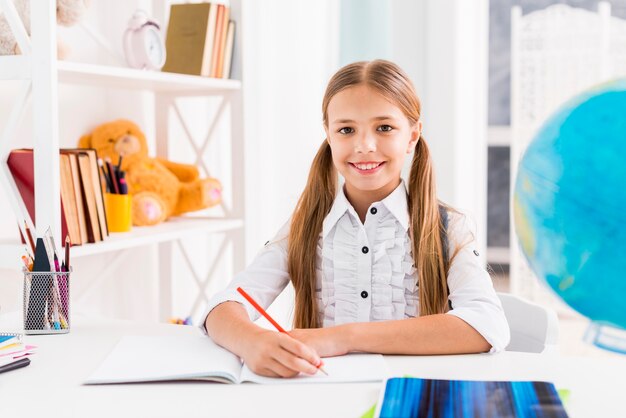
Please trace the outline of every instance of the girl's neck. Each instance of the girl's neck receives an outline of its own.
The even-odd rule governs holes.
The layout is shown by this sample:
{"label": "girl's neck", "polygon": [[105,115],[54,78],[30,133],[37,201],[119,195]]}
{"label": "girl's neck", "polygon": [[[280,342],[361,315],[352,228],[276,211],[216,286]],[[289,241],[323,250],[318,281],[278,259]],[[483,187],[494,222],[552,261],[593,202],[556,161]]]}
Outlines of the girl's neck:
{"label": "girl's neck", "polygon": [[344,187],[344,192],[346,197],[357,213],[362,223],[364,223],[368,210],[372,203],[381,201],[392,193],[397,188],[401,181],[399,178],[397,182],[392,182],[382,188],[375,190],[360,190],[352,187],[346,183]]}

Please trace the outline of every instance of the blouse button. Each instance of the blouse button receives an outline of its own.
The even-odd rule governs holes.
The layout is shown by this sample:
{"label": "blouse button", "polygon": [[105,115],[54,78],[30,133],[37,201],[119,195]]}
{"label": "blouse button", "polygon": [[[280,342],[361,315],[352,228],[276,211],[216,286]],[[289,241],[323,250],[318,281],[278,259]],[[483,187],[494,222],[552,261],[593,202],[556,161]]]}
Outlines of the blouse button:
{"label": "blouse button", "polygon": [[363,246],[365,247],[362,247],[362,251],[365,255],[366,254],[370,251],[369,250],[367,246]]}
{"label": "blouse button", "polygon": [[368,297],[368,292],[366,291],[362,291],[361,293],[361,297],[364,299]]}
{"label": "blouse button", "polygon": [[370,210],[370,212],[373,216],[374,215],[377,213],[377,209],[376,207],[372,207]]}

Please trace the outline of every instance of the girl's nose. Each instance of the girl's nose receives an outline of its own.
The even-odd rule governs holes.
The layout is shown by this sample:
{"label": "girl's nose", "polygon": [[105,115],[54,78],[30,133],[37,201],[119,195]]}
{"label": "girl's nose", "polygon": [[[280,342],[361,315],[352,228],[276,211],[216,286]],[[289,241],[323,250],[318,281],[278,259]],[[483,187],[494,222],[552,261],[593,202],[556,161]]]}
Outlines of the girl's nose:
{"label": "girl's nose", "polygon": [[356,136],[355,141],[355,151],[361,153],[374,152],[376,149],[376,140],[373,135],[368,133],[364,133],[364,134]]}

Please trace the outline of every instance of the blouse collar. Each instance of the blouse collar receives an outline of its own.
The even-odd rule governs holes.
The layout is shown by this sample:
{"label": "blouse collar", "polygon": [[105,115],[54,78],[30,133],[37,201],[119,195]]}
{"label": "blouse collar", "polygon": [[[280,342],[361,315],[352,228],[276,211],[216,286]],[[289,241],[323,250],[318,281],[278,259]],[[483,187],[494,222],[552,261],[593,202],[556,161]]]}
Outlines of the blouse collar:
{"label": "blouse collar", "polygon": [[[405,231],[408,230],[409,222],[409,218],[406,186],[404,180],[403,179],[396,189],[381,201],[372,203],[370,207],[378,206],[381,204],[387,208],[401,225]],[[346,212],[358,220],[358,215],[346,197],[344,187],[341,187],[337,194],[330,211],[324,220],[323,225],[322,237],[326,238],[327,235]]]}

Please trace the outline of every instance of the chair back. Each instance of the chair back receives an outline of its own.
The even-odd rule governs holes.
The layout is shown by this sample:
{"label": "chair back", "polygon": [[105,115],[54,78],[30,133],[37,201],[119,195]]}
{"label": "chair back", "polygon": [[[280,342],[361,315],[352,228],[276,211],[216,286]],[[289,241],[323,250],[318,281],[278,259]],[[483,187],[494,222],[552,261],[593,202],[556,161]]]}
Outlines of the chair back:
{"label": "chair back", "polygon": [[555,351],[558,344],[558,319],[556,314],[553,310],[530,302],[520,297],[505,293],[498,293],[510,328],[511,336],[510,342],[505,351],[515,351],[537,353],[541,353],[547,351]]}

